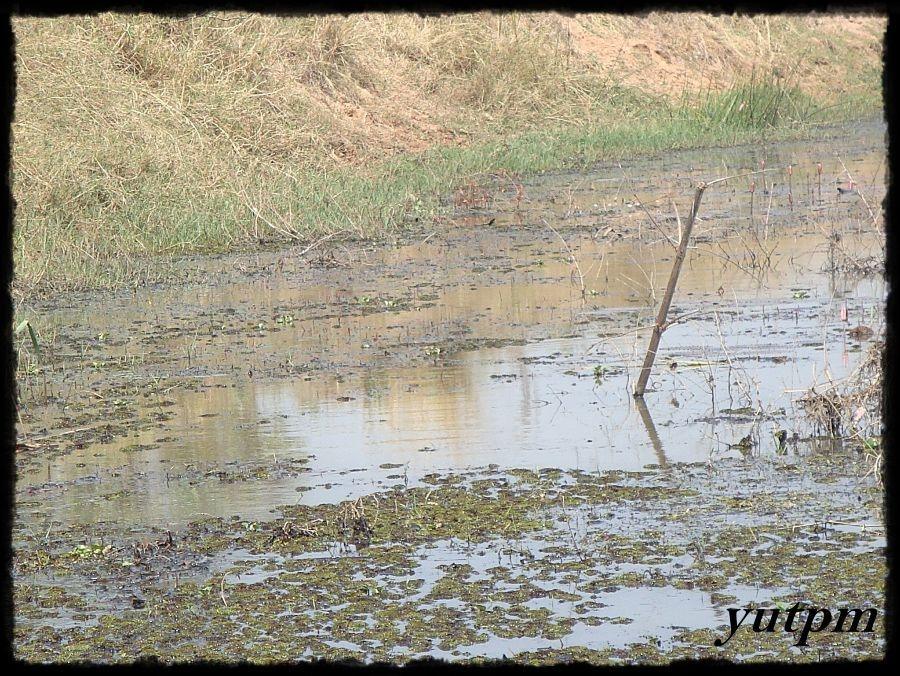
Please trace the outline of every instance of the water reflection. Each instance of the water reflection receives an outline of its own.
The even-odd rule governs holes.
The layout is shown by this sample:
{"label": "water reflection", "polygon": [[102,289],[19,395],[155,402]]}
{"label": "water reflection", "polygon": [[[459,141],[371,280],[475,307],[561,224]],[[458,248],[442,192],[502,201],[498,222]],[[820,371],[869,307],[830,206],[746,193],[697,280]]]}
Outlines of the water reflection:
{"label": "water reflection", "polygon": [[657,456],[657,464],[661,467],[668,467],[668,462],[664,452],[663,447],[651,415],[646,403],[643,398],[635,398],[635,406],[640,416],[646,430],[648,438]]}

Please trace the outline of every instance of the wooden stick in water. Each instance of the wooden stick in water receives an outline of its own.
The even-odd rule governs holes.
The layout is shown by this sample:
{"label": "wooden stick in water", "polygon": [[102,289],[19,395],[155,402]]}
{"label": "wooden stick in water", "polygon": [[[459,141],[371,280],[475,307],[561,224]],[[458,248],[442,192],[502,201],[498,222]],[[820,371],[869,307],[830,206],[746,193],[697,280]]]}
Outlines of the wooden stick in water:
{"label": "wooden stick in water", "polygon": [[703,194],[707,187],[706,183],[700,183],[695,193],[692,208],[680,238],[668,284],[653,328],[649,345],[646,353],[641,372],[636,384],[634,392],[635,397],[643,397],[662,334],[665,328],[667,316],[676,287],[681,268],[686,255],[691,233]]}
{"label": "wooden stick in water", "polygon": [[[635,386],[634,397],[643,397],[662,334],[671,323],[667,323],[666,319],[677,284],[683,262],[686,255],[692,229],[696,219],[702,197],[706,189],[719,183],[738,178],[775,171],[777,168],[763,168],[763,169],[720,178],[706,183],[701,182],[696,189],[691,211],[680,238],[668,284],[658,313],[640,375]],[[679,217],[679,231],[681,229]]]}

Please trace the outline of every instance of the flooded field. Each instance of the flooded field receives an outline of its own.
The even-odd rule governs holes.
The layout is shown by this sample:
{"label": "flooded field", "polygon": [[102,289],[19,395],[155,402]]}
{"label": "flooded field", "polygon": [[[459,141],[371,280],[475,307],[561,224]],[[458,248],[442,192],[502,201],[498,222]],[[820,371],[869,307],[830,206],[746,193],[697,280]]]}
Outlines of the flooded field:
{"label": "flooded field", "polygon": [[[852,376],[883,334],[884,127],[873,124],[829,131],[815,143],[713,149],[525,179],[498,176],[448,195],[455,216],[391,242],[334,244],[171,263],[174,283],[132,292],[61,297],[19,308],[41,329],[44,351],[21,366],[15,571],[16,651],[26,660],[128,661],[150,653],[166,660],[205,658],[261,661],[316,658],[404,661],[421,656],[460,660],[508,657],[525,662],[664,662],[683,657],[812,659],[881,656],[884,634],[818,632],[800,649],[793,634],[738,632],[727,644],[729,608],[799,603],[834,608],[884,607],[882,496],[867,444],[881,432],[873,411],[855,410],[856,439],[836,439],[804,413],[801,397]],[[674,246],[696,182],[767,168],[779,169],[711,186],[704,198],[654,370],[643,402],[631,395],[674,257]],[[856,187],[841,193],[849,172]]]}

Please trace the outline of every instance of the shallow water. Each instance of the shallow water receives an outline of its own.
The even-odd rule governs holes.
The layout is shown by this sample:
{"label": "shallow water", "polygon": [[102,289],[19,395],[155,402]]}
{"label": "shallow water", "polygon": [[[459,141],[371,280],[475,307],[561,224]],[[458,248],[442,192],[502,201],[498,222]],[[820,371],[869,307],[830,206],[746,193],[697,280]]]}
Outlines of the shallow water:
{"label": "shallow water", "polygon": [[[383,366],[335,377],[325,372],[257,382],[242,377],[200,378],[206,389],[171,394],[173,418],[162,429],[152,428],[106,444],[88,445],[24,475],[22,485],[35,486],[84,479],[41,508],[63,522],[111,519],[175,526],[199,514],[263,516],[275,505],[297,501],[341,500],[434,471],[484,466],[631,469],[716,458],[749,432],[758,437],[760,453],[774,453],[773,425],[807,433],[794,402],[810,386],[846,376],[856,365],[865,343],[850,338],[846,331],[858,322],[879,328],[885,291],[882,279],[847,280],[821,272],[825,254],[815,254],[816,237],[791,234],[772,241],[779,245],[765,290],[743,284],[746,274],[719,270],[719,262],[696,254],[684,270],[673,316],[695,313],[666,332],[643,410],[630,395],[649,335],[649,307],[631,309],[619,299],[583,300],[565,284],[538,282],[453,290],[428,309],[435,325],[462,322],[458,315],[471,316],[467,338],[500,334],[531,341],[526,344],[476,349],[406,366]],[[282,480],[233,482],[172,480],[183,468],[220,469],[227,463],[272,465],[293,459],[308,460],[304,473]],[[373,324],[404,323],[405,318],[379,314],[356,318],[351,334],[375,343]],[[649,265],[668,252],[663,247],[633,247]],[[277,343],[288,343],[300,327],[278,333]],[[609,284],[608,295],[627,294],[627,287]],[[159,408],[147,401],[138,413],[145,417]],[[847,307],[853,322],[840,321],[841,304]],[[729,288],[728,295],[705,292],[712,286]],[[136,444],[147,445],[145,452],[122,451]],[[551,331],[578,335],[540,338]],[[112,500],[104,497],[125,489],[130,492]],[[749,407],[741,416],[722,412]],[[575,254],[589,260],[589,250]]]}

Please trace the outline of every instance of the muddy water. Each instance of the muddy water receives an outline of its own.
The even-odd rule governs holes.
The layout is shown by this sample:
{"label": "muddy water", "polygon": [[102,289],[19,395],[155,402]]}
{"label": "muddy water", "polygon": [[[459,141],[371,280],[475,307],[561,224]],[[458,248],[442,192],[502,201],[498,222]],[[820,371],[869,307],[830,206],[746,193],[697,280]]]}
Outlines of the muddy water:
{"label": "muddy water", "polygon": [[[823,271],[829,256],[816,236],[791,232],[771,237],[772,265],[762,289],[751,276],[697,251],[685,266],[673,315],[688,315],[667,331],[645,410],[638,409],[630,393],[648,340],[651,308],[628,283],[640,270],[664,280],[670,249],[636,243],[607,248],[589,240],[573,250],[583,266],[610,255],[631,264],[610,268],[603,295],[581,297],[579,287],[565,279],[566,262],[545,263],[543,275],[487,286],[452,287],[427,308],[339,319],[342,327],[322,337],[337,362],[352,367],[343,376],[319,371],[259,380],[223,361],[223,377],[200,377],[202,390],[167,394],[174,417],[165,424],[104,444],[91,444],[31,471],[22,478],[32,486],[83,480],[43,507],[59,520],[121,519],[175,525],[199,513],[263,518],[272,506],[294,501],[338,500],[388,485],[413,482],[424,473],[497,464],[503,467],[553,467],[591,470],[628,469],[741,455],[729,445],[752,433],[762,454],[774,452],[773,426],[807,434],[793,403],[809,386],[848,375],[865,344],[848,337],[848,329],[860,323],[879,328],[885,290],[881,278],[842,279]],[[298,475],[280,479],[223,483],[202,474],[252,462],[264,467],[295,459],[308,460]],[[252,352],[288,350],[308,340],[302,321],[277,333],[247,338]],[[441,354],[441,336],[464,330],[465,340],[506,338],[527,343]],[[415,364],[365,367],[365,354],[394,343],[422,354]],[[270,283],[281,304],[289,304],[289,290]],[[137,412],[146,418],[159,408],[151,399]],[[841,306],[848,308],[848,322],[841,321]],[[864,245],[876,236],[855,235]],[[253,287],[231,291],[253,296]],[[792,450],[803,453],[809,446],[798,443]]]}
{"label": "muddy water", "polygon": [[[38,452],[20,458],[18,527],[31,534],[102,523],[121,529],[180,528],[209,515],[265,522],[282,517],[285,506],[333,503],[382,491],[429,485],[435,477],[480,468],[490,472],[546,468],[590,472],[638,471],[651,482],[687,464],[813,467],[834,453],[798,411],[797,400],[809,387],[839,380],[853,371],[871,341],[849,331],[862,324],[880,334],[886,287],[880,275],[847,273],[846,256],[883,258],[883,233],[871,223],[883,197],[883,129],[876,125],[849,130],[824,144],[803,143],[685,153],[585,172],[545,175],[525,181],[524,201],[504,177],[489,182],[484,194],[457,194],[456,220],[389,245],[337,245],[306,253],[295,251],[190,261],[183,267],[185,283],[128,294],[73,299],[35,308],[55,337],[46,370],[23,379],[20,439]],[[702,590],[658,586],[607,591],[600,617],[629,617],[629,627],[575,623],[567,637],[568,645],[621,647],[646,635],[668,642],[676,626],[695,630],[720,624],[727,618]],[[672,199],[684,217],[695,181],[757,169],[762,158],[771,166],[795,165],[794,173],[733,180],[706,193],[670,316],[682,318],[665,333],[643,407],[630,395],[668,275],[678,229]],[[557,640],[491,635],[455,647],[395,654],[494,655],[556,647]],[[417,554],[426,584],[441,577],[430,568],[452,560],[478,568],[478,555],[437,543]],[[834,187],[845,166],[861,185],[862,195],[839,195]],[[755,603],[760,587],[732,581],[721,593]],[[92,407],[123,423],[105,431]],[[571,604],[553,602],[552,616],[572,616]],[[764,586],[766,599],[786,591],[773,580]],[[787,449],[777,449],[774,431],[788,431]],[[842,476],[847,494],[867,482]],[[621,520],[662,519],[631,510]],[[487,542],[483,556],[493,558],[503,547]],[[334,647],[366,653],[360,646],[337,641]],[[784,480],[776,473],[767,477],[769,488]]]}

